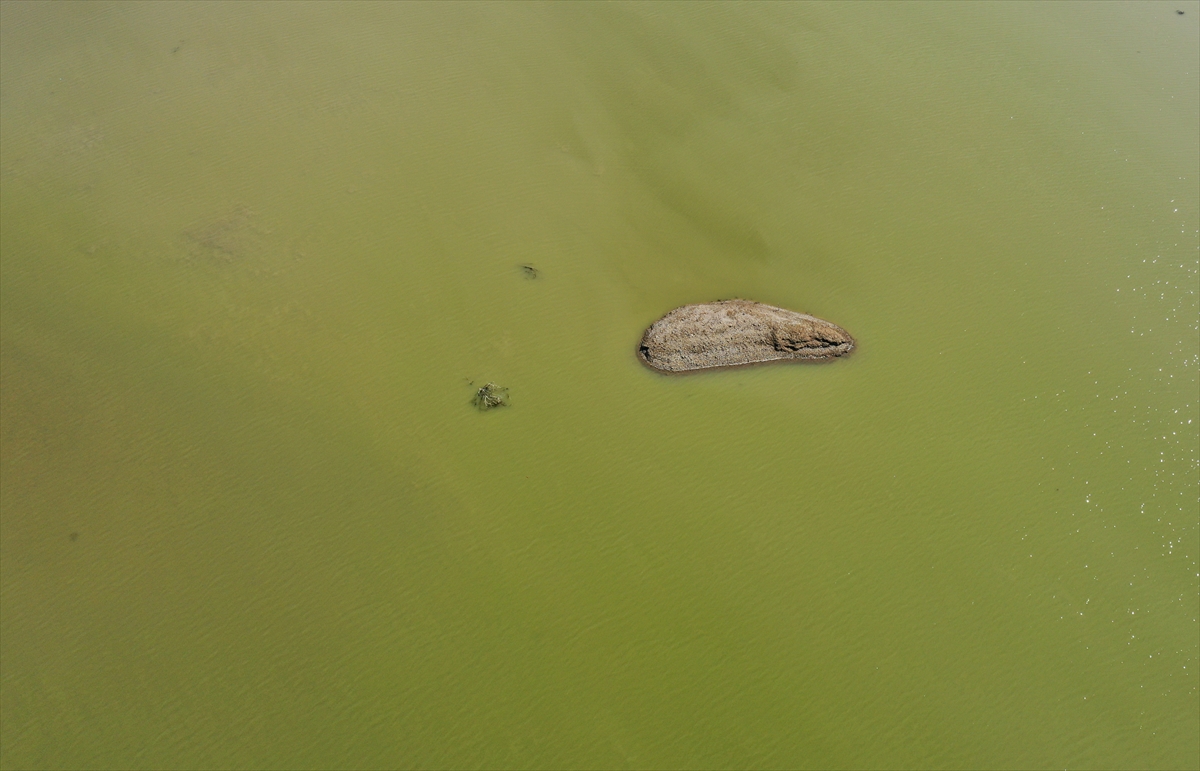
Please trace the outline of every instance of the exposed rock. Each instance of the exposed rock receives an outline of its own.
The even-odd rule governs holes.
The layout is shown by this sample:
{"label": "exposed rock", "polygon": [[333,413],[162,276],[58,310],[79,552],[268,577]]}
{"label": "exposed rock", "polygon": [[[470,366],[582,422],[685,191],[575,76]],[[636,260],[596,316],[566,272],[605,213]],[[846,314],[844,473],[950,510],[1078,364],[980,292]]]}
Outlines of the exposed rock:
{"label": "exposed rock", "polygon": [[855,341],[845,330],[827,321],[808,315],[746,300],[736,299],[709,303],[682,306],[670,312],[647,329],[638,348],[638,357],[653,369],[664,372],[683,372],[786,360],[827,360],[846,355],[854,349]]}

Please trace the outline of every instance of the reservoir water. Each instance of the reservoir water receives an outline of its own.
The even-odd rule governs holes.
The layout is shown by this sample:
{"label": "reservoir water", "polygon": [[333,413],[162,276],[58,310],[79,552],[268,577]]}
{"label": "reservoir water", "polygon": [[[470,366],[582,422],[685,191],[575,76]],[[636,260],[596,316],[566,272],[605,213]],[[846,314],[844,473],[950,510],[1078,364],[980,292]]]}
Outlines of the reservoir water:
{"label": "reservoir water", "polygon": [[[0,11],[0,763],[2,768],[1195,768],[1200,762],[1200,529],[1196,488],[1200,479],[1200,2],[1168,3],[5,3]],[[843,360],[665,376],[634,355],[644,329],[674,307],[741,297],[825,318],[851,332],[858,348]],[[480,412],[471,398],[488,381],[508,389],[509,405]]]}

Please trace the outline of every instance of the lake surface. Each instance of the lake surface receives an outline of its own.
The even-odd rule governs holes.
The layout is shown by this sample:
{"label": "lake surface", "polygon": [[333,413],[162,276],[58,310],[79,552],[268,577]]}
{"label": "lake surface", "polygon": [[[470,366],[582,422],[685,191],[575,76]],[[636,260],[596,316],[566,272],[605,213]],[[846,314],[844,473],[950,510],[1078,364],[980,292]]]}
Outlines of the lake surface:
{"label": "lake surface", "polygon": [[[1200,324],[1200,3],[490,4],[7,4],[0,7],[0,416],[0,764],[5,768],[833,768],[1186,768],[1200,764],[1200,524]],[[850,359],[668,377],[643,367],[634,354],[643,329],[675,306],[739,296],[828,318],[857,337]],[[483,413],[470,406],[474,390],[490,380],[510,389],[511,406]]]}

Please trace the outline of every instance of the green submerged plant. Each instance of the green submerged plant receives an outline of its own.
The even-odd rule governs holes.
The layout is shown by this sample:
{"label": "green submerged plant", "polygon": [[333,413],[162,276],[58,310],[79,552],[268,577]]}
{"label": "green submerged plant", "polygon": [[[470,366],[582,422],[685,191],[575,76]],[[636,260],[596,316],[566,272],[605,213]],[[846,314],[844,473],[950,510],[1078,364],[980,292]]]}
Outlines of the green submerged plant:
{"label": "green submerged plant", "polygon": [[472,402],[479,411],[486,411],[497,407],[508,406],[509,402],[508,389],[492,382],[488,382],[477,390]]}

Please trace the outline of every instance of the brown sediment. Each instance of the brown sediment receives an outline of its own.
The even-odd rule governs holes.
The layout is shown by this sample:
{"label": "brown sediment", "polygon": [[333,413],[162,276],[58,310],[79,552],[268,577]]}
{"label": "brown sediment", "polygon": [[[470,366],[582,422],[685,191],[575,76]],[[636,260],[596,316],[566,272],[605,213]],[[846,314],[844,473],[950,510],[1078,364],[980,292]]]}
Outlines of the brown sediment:
{"label": "brown sediment", "polygon": [[788,360],[815,361],[828,360],[846,355],[854,349],[855,341],[848,332],[834,324],[812,316],[747,300],[736,299],[717,302],[682,306],[668,313],[647,329],[638,348],[638,358],[657,371],[674,373]]}

